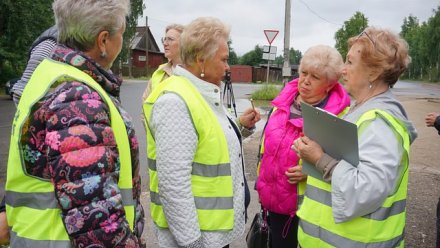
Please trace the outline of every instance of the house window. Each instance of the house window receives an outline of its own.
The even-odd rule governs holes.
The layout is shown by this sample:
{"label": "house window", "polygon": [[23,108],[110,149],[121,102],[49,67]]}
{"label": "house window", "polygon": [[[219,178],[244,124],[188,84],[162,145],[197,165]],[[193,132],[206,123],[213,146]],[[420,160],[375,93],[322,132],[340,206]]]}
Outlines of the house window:
{"label": "house window", "polygon": [[140,61],[145,62],[146,60],[146,56],[145,55],[141,55],[138,57],[138,61],[139,61],[142,62]]}

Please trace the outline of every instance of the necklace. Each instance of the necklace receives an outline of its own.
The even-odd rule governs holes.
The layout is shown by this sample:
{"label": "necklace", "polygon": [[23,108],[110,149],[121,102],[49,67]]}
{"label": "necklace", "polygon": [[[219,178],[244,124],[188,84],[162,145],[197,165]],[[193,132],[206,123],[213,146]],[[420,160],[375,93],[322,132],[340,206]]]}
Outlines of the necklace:
{"label": "necklace", "polygon": [[353,112],[360,106],[364,103],[362,102],[366,102],[365,101],[359,102],[356,101],[353,105],[353,107],[352,105],[347,113],[348,114],[349,114]]}
{"label": "necklace", "polygon": [[374,91],[373,90],[371,94],[360,101],[358,101],[356,100],[352,107],[351,106],[348,112],[349,113],[351,113],[357,109],[366,102],[371,99],[386,92],[386,90],[382,90],[384,91],[379,91],[378,93],[374,93]]}

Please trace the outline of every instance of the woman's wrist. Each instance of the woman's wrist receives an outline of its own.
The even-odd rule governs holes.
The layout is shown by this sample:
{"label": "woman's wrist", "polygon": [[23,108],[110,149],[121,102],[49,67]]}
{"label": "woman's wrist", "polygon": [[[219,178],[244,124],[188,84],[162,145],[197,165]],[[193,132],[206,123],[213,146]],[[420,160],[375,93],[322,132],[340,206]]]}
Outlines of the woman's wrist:
{"label": "woman's wrist", "polygon": [[323,175],[323,179],[326,181],[331,181],[332,174],[334,169],[339,162],[338,160],[337,160],[325,153],[323,153],[321,157],[317,162],[315,166]]}

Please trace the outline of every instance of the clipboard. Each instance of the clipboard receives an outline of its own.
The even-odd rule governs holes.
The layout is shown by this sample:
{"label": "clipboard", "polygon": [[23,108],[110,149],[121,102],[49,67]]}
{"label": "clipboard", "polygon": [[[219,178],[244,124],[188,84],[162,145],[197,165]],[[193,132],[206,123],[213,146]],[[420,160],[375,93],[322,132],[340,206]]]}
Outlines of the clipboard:
{"label": "clipboard", "polygon": [[[320,144],[325,153],[338,160],[344,160],[357,167],[359,161],[357,127],[355,124],[342,119],[333,114],[319,108],[316,108],[308,104],[301,102],[301,109],[304,122],[303,132],[307,136],[319,144]],[[303,172],[316,178],[322,180],[322,173],[318,171],[314,165],[303,160]]]}

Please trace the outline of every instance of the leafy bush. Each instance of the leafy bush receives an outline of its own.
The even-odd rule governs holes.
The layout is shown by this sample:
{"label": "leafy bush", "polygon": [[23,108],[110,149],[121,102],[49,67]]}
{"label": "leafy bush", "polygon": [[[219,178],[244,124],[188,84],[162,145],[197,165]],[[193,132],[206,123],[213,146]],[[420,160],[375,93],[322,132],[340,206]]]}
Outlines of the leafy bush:
{"label": "leafy bush", "polygon": [[13,78],[19,77],[21,76],[20,72],[18,72],[14,70],[9,62],[5,62],[0,68],[0,88],[3,88],[3,86],[6,82],[7,81]]}

